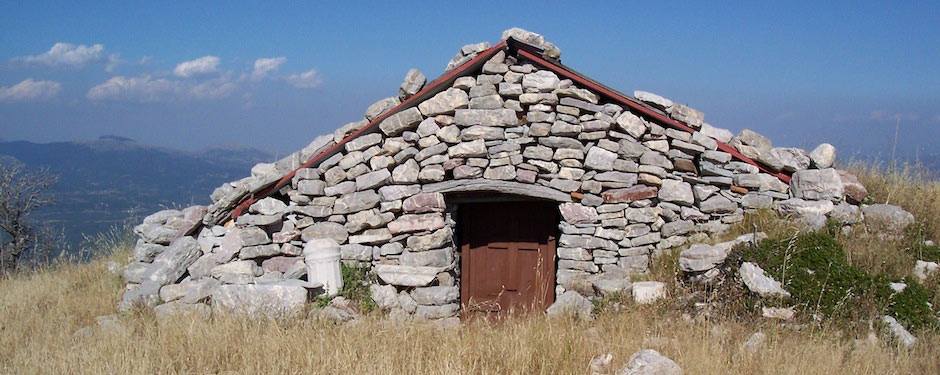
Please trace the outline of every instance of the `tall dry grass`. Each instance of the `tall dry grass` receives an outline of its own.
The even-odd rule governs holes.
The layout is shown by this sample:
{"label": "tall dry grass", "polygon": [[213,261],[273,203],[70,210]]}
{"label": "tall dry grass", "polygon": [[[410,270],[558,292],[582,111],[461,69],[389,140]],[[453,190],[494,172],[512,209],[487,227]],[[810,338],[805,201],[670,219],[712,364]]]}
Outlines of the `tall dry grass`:
{"label": "tall dry grass", "polygon": [[[76,334],[82,327],[95,327],[96,316],[112,314],[123,286],[120,277],[108,271],[107,261],[126,258],[127,250],[86,264],[63,263],[0,280],[0,373],[20,374],[37,373],[363,373],[433,374],[496,373],[524,374],[539,373],[568,374],[587,373],[591,357],[608,352],[614,355],[614,370],[624,364],[632,353],[645,348],[655,349],[675,360],[689,374],[755,373],[760,374],[940,374],[940,334],[924,331],[913,350],[899,350],[888,340],[867,341],[827,326],[785,326],[759,319],[687,320],[669,306],[626,306],[619,312],[605,312],[592,322],[536,317],[510,320],[497,324],[475,321],[455,329],[444,329],[428,324],[390,322],[368,317],[354,325],[334,326],[301,319],[294,321],[264,321],[217,317],[206,320],[182,317],[162,322],[142,311],[119,318],[124,330],[92,329],[90,335]],[[898,204],[917,215],[923,238],[940,240],[940,185],[915,168],[886,171],[854,164],[851,169],[871,191],[871,201]],[[910,239],[892,242],[866,236],[858,231],[840,238],[855,263],[873,272],[908,274],[914,258],[902,250]],[[766,213],[751,216],[737,231],[763,230],[775,235],[792,234],[797,228]],[[659,258],[649,278],[675,283],[675,253]],[[755,353],[747,353],[740,345],[757,330],[767,334],[767,343]]]}
{"label": "tall dry grass", "polygon": [[[87,264],[62,265],[0,281],[0,372],[14,374],[37,373],[363,373],[433,374],[496,373],[525,374],[539,373],[566,374],[587,373],[590,358],[607,351],[614,355],[615,368],[622,366],[633,352],[651,347],[674,359],[688,374],[767,373],[782,374],[939,373],[940,337],[927,335],[912,351],[898,350],[888,341],[858,343],[836,331],[795,330],[765,323],[686,321],[664,306],[641,307],[627,306],[624,311],[604,313],[591,323],[539,317],[511,320],[497,324],[475,321],[457,329],[443,329],[430,324],[388,322],[369,317],[354,325],[336,326],[305,320],[275,322],[215,317],[206,321],[183,317],[161,322],[142,312],[120,317],[126,331],[96,329],[88,336],[74,334],[81,328],[93,324],[97,315],[112,314],[121,288],[119,277],[108,272],[104,259]],[[753,355],[741,349],[742,342],[755,331],[764,331],[768,337],[765,346]]]}

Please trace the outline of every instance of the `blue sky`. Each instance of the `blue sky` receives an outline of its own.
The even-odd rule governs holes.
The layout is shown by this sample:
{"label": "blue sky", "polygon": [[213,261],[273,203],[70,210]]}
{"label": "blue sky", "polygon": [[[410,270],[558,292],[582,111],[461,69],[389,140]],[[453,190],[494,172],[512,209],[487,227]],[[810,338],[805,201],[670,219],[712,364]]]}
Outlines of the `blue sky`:
{"label": "blue sky", "polygon": [[404,73],[412,66],[435,78],[462,44],[497,40],[502,30],[516,26],[539,32],[561,48],[564,63],[627,94],[638,88],[654,92],[703,110],[709,123],[737,131],[747,126],[764,133],[780,145],[812,146],[824,140],[838,145],[849,157],[889,154],[897,120],[901,125],[900,153],[940,153],[940,13],[940,3],[875,2],[697,3],[567,2],[535,3],[478,1],[464,7],[433,2],[316,3],[234,2],[48,2],[0,3],[0,139],[24,139],[38,142],[91,139],[107,134],[126,136],[147,143],[193,150],[216,145],[248,145],[275,152],[294,151],[316,136],[359,118],[368,103],[395,94]]}

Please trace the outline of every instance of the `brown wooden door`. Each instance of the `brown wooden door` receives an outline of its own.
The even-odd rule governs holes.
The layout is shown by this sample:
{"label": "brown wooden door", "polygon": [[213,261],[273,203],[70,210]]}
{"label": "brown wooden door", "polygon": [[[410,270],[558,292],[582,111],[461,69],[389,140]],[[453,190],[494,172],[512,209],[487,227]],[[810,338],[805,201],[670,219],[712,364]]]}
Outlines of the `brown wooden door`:
{"label": "brown wooden door", "polygon": [[460,231],[458,235],[461,243],[461,299],[464,316],[480,314],[501,316],[511,312],[542,311],[554,301],[555,271],[555,245],[558,221],[557,204],[541,202],[499,202],[495,203],[470,203],[461,205],[459,211]]}

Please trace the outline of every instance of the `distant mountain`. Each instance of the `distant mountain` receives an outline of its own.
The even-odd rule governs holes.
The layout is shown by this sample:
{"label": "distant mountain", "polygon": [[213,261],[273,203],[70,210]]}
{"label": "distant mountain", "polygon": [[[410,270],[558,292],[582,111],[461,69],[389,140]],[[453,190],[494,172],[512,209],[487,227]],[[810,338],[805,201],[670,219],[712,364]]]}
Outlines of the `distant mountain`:
{"label": "distant mountain", "polygon": [[24,141],[0,141],[0,158],[12,158],[30,168],[46,168],[60,177],[53,190],[58,202],[39,213],[38,217],[62,228],[70,244],[76,248],[84,235],[92,235],[129,221],[134,222],[158,209],[208,203],[211,191],[222,183],[248,176],[251,168],[255,163],[273,160],[273,155],[260,150],[244,147],[218,147],[199,152],[189,152],[140,144],[131,139],[117,136],[104,136],[94,141],[74,142],[36,143]]}

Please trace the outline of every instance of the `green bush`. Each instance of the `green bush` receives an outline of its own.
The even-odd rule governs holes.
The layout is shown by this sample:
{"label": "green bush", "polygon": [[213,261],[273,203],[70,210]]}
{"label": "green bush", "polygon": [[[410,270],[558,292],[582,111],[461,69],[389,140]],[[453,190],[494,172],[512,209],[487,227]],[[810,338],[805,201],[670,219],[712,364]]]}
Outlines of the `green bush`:
{"label": "green bush", "polygon": [[936,318],[927,303],[931,297],[931,292],[911,278],[903,281],[909,286],[898,294],[889,289],[889,279],[883,275],[873,275],[847,263],[845,251],[829,230],[813,233],[801,234],[786,238],[767,239],[757,246],[748,246],[742,249],[741,260],[757,263],[772,277],[782,283],[791,294],[791,299],[804,314],[818,314],[838,322],[854,322],[884,314],[892,315],[908,327],[918,329],[937,326]]}
{"label": "green bush", "polygon": [[357,303],[361,312],[366,313],[375,310],[377,306],[371,296],[371,292],[369,288],[369,284],[375,281],[367,268],[353,267],[342,263],[341,271],[343,282],[343,287],[340,291],[339,294],[349,300]]}

